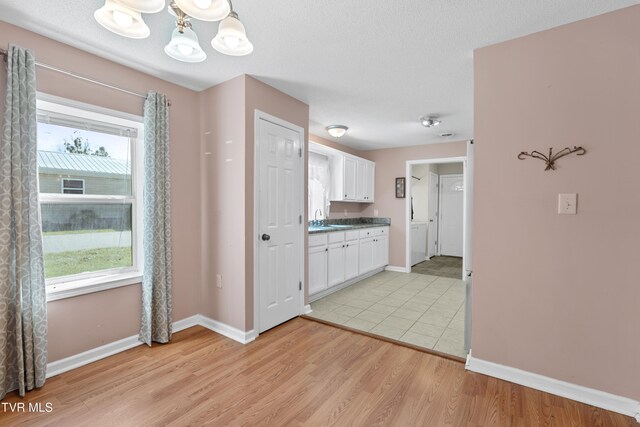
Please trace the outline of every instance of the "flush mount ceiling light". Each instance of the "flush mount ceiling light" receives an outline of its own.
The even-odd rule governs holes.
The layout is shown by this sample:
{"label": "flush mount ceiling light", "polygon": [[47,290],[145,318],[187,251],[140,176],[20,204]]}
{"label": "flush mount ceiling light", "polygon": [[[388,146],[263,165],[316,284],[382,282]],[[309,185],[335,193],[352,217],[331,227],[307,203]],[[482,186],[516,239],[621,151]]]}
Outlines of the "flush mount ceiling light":
{"label": "flush mount ceiling light", "polygon": [[237,13],[231,10],[228,16],[220,23],[218,32],[211,43],[213,48],[224,54],[234,56],[242,56],[250,54],[253,50],[253,44],[247,39],[245,28],[238,18]]}
{"label": "flush mount ceiling light", "polygon": [[422,125],[423,126],[429,128],[437,126],[437,125],[441,124],[441,122],[438,117],[439,116],[424,116],[419,119]]}
{"label": "flush mount ceiling light", "polygon": [[[230,0],[175,0],[170,2],[168,10],[176,19],[176,28],[172,33],[171,40],[165,48],[165,53],[174,59],[185,62],[200,62],[205,60],[207,56],[199,44],[198,38],[191,25],[191,18],[207,21],[222,21],[219,25],[218,33],[211,43],[216,50],[226,55],[241,56],[250,54],[253,50],[253,45],[247,38],[245,28],[234,11]],[[142,13],[157,13],[165,7],[165,0],[105,0],[105,5],[94,13],[95,19],[105,28],[121,36],[140,39],[150,36],[150,28],[143,22]]]}
{"label": "flush mount ceiling light", "polygon": [[348,127],[343,125],[331,125],[326,127],[327,132],[328,132],[332,137],[339,138],[345,135],[348,129]]}

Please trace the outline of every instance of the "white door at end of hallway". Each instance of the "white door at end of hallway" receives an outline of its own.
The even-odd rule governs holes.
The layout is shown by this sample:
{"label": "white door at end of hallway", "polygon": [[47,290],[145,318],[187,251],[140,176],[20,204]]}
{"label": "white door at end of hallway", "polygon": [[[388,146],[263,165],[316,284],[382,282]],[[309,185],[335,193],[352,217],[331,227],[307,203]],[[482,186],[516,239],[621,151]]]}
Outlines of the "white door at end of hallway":
{"label": "white door at end of hallway", "polygon": [[300,314],[301,306],[300,289],[302,256],[300,215],[303,210],[299,187],[303,181],[301,153],[301,136],[299,132],[270,122],[261,118],[259,122],[257,148],[259,156],[258,165],[258,219],[257,223],[258,255],[259,317],[256,328],[259,332],[263,332]]}
{"label": "white door at end of hallway", "polygon": [[463,257],[463,214],[464,192],[464,182],[463,175],[440,175],[440,211],[439,219],[440,223],[439,242],[439,255]]}

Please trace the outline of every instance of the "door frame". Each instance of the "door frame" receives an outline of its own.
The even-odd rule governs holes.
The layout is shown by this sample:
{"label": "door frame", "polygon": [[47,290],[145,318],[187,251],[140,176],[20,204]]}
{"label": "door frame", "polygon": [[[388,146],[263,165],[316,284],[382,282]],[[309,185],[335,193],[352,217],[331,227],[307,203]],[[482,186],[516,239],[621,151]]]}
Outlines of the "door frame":
{"label": "door frame", "polygon": [[[438,256],[438,246],[437,244],[439,236],[438,234],[439,232],[439,206],[436,206],[436,220],[435,231],[436,237],[435,242],[435,249],[432,255],[430,257],[430,239],[431,239],[429,231],[430,222],[427,223],[427,233],[428,231],[427,245],[426,260],[430,259],[433,256]],[[437,180],[437,199],[439,205],[440,187],[440,175],[433,172],[429,172],[429,178],[430,182],[429,185],[431,185],[431,180],[435,177]],[[430,214],[431,203],[428,201],[427,209]],[[429,195],[431,196],[430,192],[431,188],[429,188]],[[431,199],[429,196],[429,200]]]}
{"label": "door frame", "polygon": [[[441,216],[443,203],[442,202],[443,195],[442,188],[443,188],[442,181],[442,177],[452,176],[461,177],[464,185],[465,181],[465,176],[464,172],[461,174],[447,174],[439,175],[439,179],[438,202],[438,233],[437,231],[438,236],[436,252],[438,256],[441,256],[442,226]],[[465,239],[464,235],[466,223],[466,219],[464,215],[464,206],[466,198],[466,191],[463,190],[463,220],[462,218],[463,226],[463,238],[462,257],[464,262],[465,254],[464,239]],[[463,170],[464,170],[466,163],[465,161],[463,164]],[[464,277],[464,264],[463,266],[463,279]]]}
{"label": "door frame", "polygon": [[253,215],[253,268],[253,330],[256,337],[260,334],[260,278],[259,274],[260,246],[260,237],[258,220],[260,211],[259,196],[259,186],[260,182],[259,171],[259,140],[260,134],[259,129],[260,119],[283,127],[298,133],[300,137],[300,148],[303,154],[299,158],[301,179],[297,181],[297,190],[300,202],[299,209],[303,219],[299,225],[300,263],[300,275],[299,280],[302,284],[302,288],[299,292],[299,314],[304,313],[305,291],[307,287],[305,265],[305,233],[306,229],[305,206],[304,190],[306,141],[304,128],[291,123],[257,109],[254,113],[254,163],[253,167],[254,177],[254,183],[253,200],[254,204]]}
{"label": "door frame", "polygon": [[[411,168],[413,165],[424,164],[462,163],[463,163],[463,180],[467,173],[467,156],[459,156],[457,157],[451,157],[431,159],[411,160],[406,161],[406,194],[411,194],[412,181],[411,178]],[[410,197],[406,197],[405,204],[405,273],[411,273],[411,228],[411,202]],[[463,200],[463,254],[466,254],[465,250],[469,237],[467,231],[467,216],[468,212],[467,199],[467,189],[465,185]],[[464,279],[464,273],[466,269],[466,257],[463,256],[463,264],[462,269],[463,275],[460,279]]]}

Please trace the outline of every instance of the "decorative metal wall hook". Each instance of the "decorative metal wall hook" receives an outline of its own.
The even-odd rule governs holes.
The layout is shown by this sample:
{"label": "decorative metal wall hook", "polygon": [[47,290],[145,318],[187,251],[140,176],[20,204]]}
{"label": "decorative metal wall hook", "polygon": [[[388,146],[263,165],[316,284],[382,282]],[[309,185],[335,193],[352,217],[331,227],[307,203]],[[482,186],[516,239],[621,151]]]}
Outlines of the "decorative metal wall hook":
{"label": "decorative metal wall hook", "polygon": [[556,170],[555,163],[559,158],[566,156],[570,154],[575,153],[580,156],[585,154],[586,150],[582,147],[573,146],[573,149],[567,147],[560,151],[554,155],[552,152],[554,148],[549,148],[549,155],[547,156],[538,151],[533,151],[530,153],[526,152],[522,152],[517,156],[519,160],[524,160],[525,156],[539,159],[545,161],[546,165],[545,171],[548,170]]}

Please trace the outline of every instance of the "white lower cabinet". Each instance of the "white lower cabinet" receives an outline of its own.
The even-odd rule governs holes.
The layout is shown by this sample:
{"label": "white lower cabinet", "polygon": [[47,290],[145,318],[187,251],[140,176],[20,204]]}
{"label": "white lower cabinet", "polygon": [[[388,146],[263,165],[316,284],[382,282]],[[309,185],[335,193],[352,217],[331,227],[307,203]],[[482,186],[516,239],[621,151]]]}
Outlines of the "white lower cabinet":
{"label": "white lower cabinet", "polygon": [[329,245],[328,250],[328,265],[327,272],[328,282],[328,288],[344,282],[345,280],[345,245],[343,241],[339,243],[334,243]]}
{"label": "white lower cabinet", "polygon": [[374,269],[373,259],[374,253],[374,237],[368,237],[366,238],[360,239],[359,262],[359,268],[361,275]]}
{"label": "white lower cabinet", "polygon": [[314,246],[310,247],[308,260],[309,266],[309,295],[311,295],[326,290],[328,286],[327,276],[328,256],[328,249],[326,243],[324,245]]}
{"label": "white lower cabinet", "polygon": [[373,252],[373,262],[374,268],[377,268],[388,265],[389,253],[389,240],[388,236],[381,236],[374,239]]}
{"label": "white lower cabinet", "polygon": [[344,267],[345,278],[344,276],[345,281],[353,279],[359,275],[359,241],[356,233],[355,239],[349,240],[348,232],[347,234],[345,245],[345,252],[344,256],[345,268]]}
{"label": "white lower cabinet", "polygon": [[309,295],[330,293],[330,289],[343,284],[388,264],[388,245],[389,241],[388,234],[389,227],[377,227],[360,230],[352,230],[344,232],[335,232],[313,235],[309,239]]}

